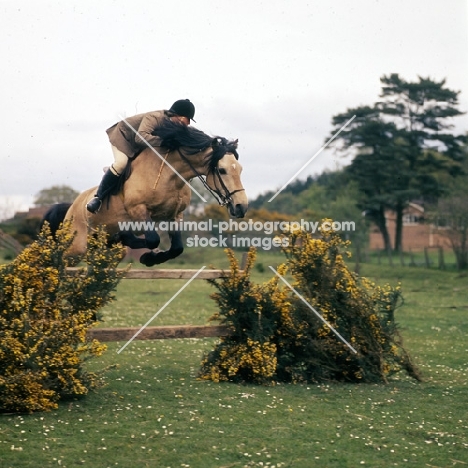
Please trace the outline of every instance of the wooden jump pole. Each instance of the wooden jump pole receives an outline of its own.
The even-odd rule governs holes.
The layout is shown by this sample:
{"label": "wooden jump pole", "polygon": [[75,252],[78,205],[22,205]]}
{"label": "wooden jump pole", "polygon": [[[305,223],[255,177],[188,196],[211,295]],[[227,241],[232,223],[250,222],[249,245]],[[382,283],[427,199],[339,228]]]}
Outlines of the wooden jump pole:
{"label": "wooden jump pole", "polygon": [[[133,270],[131,269],[127,270],[121,269],[124,273],[123,278],[128,279],[189,279],[193,277],[198,270],[196,269],[167,269],[153,270],[137,269]],[[209,270],[202,270],[195,279],[212,279],[223,278],[229,276],[229,271],[215,269]],[[83,273],[83,269],[75,267],[73,268],[67,268],[67,274],[71,276],[77,276]],[[84,274],[87,272],[84,269]]]}
{"label": "wooden jump pole", "polygon": [[[147,327],[138,334],[134,339],[137,340],[144,340],[186,338],[197,338],[225,336],[229,334],[229,330],[227,326],[219,325],[196,326],[190,325],[180,325],[176,326],[159,326]],[[193,277],[198,270],[196,269],[134,269],[124,270],[124,279],[189,279]],[[96,339],[102,342],[125,341],[131,340],[142,327],[123,327],[119,328],[93,328],[88,331],[88,337],[91,339]],[[230,274],[229,270],[214,269],[208,270],[205,269],[199,273],[196,279],[210,279],[225,278]],[[87,274],[85,269],[77,267],[67,269],[67,274],[71,276],[77,276],[81,274]],[[240,271],[244,270],[247,262],[247,254],[243,253],[240,265]]]}
{"label": "wooden jump pole", "polygon": [[[119,271],[124,272],[123,278],[128,279],[189,279],[193,277],[198,270],[199,269],[120,269]],[[212,269],[205,269],[199,273],[195,279],[215,279],[228,277],[230,274],[230,270]],[[76,267],[70,267],[66,269],[68,275],[73,276],[77,276],[81,274],[86,274],[86,270],[84,268]],[[247,258],[247,256],[244,252],[239,266],[241,271],[245,269]]]}
{"label": "wooden jump pole", "polygon": [[[225,336],[229,334],[228,327],[220,325],[195,326],[189,325],[184,325],[180,326],[162,326],[146,327],[134,340],[173,339],[180,338],[197,338]],[[140,327],[126,327],[124,328],[93,328],[88,331],[88,337],[92,339],[96,339],[102,342],[123,341],[129,341],[140,329]]]}

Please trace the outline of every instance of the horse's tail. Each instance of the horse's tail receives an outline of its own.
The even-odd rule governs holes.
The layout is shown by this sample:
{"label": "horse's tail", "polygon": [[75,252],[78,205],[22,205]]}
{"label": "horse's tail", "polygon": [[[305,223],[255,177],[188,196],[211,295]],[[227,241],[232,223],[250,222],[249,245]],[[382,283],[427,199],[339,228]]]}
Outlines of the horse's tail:
{"label": "horse's tail", "polygon": [[67,212],[71,205],[71,203],[57,203],[51,206],[45,214],[41,222],[41,229],[46,221],[48,221],[51,232],[54,237],[61,224],[65,218]]}

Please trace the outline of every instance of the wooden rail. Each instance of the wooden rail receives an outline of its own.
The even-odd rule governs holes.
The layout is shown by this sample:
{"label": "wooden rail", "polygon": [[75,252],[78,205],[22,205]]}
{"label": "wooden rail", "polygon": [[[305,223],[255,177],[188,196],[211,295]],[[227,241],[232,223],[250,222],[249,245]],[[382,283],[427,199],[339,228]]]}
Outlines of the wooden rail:
{"label": "wooden rail", "polygon": [[[128,270],[124,270],[124,279],[189,279],[193,277],[198,270],[196,269],[159,269],[161,270],[153,269],[133,269]],[[195,279],[210,279],[223,278],[229,276],[229,270],[222,270],[214,269],[208,270],[206,269],[201,271]],[[71,276],[77,276],[83,273],[83,269],[74,267],[75,268],[67,268],[67,273]]]}
{"label": "wooden rail", "polygon": [[[167,326],[147,327],[136,336],[134,340],[176,339],[174,338],[193,338],[214,337],[225,336],[229,334],[228,328],[222,325],[210,326],[198,326],[184,325],[182,326]],[[93,328],[88,331],[88,336],[92,339],[96,339],[102,342],[121,341],[129,341],[142,327],[127,327],[125,328]]]}
{"label": "wooden rail", "polygon": [[[179,325],[177,326],[165,326],[147,327],[138,334],[134,339],[137,340],[145,340],[179,338],[196,338],[225,336],[229,334],[228,327],[222,325],[208,326]],[[199,269],[129,269],[124,271],[123,279],[191,279]],[[119,341],[127,341],[133,338],[136,333],[140,331],[141,327],[122,327],[120,328],[93,328],[88,331],[88,337],[92,339],[96,339],[102,342]],[[230,270],[210,269],[211,270],[204,269],[197,275],[196,279],[211,279],[224,278],[230,275]],[[67,268],[67,273],[71,276],[77,276],[81,274],[86,274],[86,270],[78,267]],[[244,269],[246,264],[247,258],[246,254],[243,254],[240,266],[240,270]]]}

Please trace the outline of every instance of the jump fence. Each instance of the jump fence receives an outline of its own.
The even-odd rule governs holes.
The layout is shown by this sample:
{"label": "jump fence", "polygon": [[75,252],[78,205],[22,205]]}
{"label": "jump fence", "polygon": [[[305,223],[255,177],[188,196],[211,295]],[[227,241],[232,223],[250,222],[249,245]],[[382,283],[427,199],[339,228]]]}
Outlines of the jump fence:
{"label": "jump fence", "polygon": [[[224,336],[228,335],[228,328],[221,325],[208,325],[204,326],[186,325],[179,325],[177,326],[155,326],[147,327],[134,338],[136,340],[148,340],[182,338],[198,338]],[[123,278],[127,280],[148,279],[189,279],[193,277],[198,270],[196,269],[156,269],[154,270],[146,269],[125,270]],[[88,331],[88,336],[92,339],[96,339],[102,342],[123,341],[129,341],[142,327],[121,327],[119,328],[94,328]],[[205,269],[200,272],[195,279],[202,280],[222,278],[229,276],[229,271],[217,269]],[[82,274],[83,270],[80,268],[68,268],[66,273],[72,276]],[[246,259],[246,255],[243,255],[240,267],[241,270],[245,268]]]}

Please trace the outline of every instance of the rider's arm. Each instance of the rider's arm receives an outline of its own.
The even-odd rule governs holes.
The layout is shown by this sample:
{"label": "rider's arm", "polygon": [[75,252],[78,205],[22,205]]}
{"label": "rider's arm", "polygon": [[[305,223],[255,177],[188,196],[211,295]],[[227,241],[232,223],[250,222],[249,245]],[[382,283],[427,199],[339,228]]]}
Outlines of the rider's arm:
{"label": "rider's arm", "polygon": [[147,143],[152,147],[156,146],[160,146],[160,138],[151,134],[160,124],[163,117],[157,112],[145,114],[140,124],[136,135],[135,136],[135,142],[139,145],[143,147],[147,147]]}

